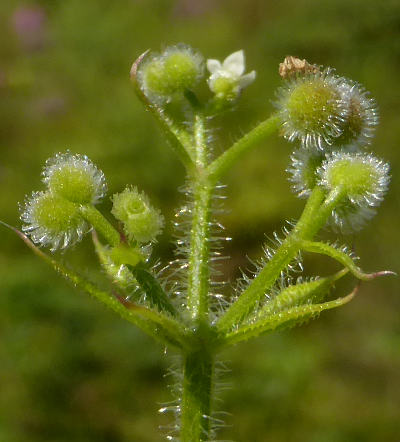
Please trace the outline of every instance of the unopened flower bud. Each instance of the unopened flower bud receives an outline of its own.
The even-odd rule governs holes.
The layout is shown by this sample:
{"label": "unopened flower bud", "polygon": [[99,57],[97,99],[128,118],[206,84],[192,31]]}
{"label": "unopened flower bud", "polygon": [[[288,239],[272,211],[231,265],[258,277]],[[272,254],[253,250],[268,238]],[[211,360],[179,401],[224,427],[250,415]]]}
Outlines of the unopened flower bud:
{"label": "unopened flower bud", "polygon": [[112,199],[113,203],[112,213],[117,219],[123,223],[125,235],[132,241],[136,241],[140,243],[150,242],[155,240],[156,236],[160,234],[164,223],[163,217],[158,210],[151,206],[147,196],[143,193],[141,193],[134,187],[130,188],[128,187],[121,193],[113,195]]}
{"label": "unopened flower bud", "polygon": [[26,201],[24,206],[21,206],[21,219],[26,223],[21,229],[28,234],[34,242],[44,246],[49,246],[53,252],[59,248],[63,249],[79,241],[85,233],[89,230],[89,225],[81,218],[79,210],[79,206],[61,197],[50,192],[35,192]]}
{"label": "unopened flower bud", "polygon": [[60,153],[49,159],[43,172],[43,180],[51,192],[71,202],[79,204],[95,204],[103,197],[106,192],[107,188],[103,172],[96,167],[86,156],[78,154],[74,155],[68,152],[66,153]]}

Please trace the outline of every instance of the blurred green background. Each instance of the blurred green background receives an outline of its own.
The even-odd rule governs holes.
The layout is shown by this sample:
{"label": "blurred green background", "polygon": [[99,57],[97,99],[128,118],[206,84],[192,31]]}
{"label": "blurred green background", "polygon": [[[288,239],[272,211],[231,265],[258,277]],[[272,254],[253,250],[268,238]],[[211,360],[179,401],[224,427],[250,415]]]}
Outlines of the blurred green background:
{"label": "blurred green background", "polygon": [[[339,239],[354,246],[365,270],[386,269],[399,270],[400,118],[400,2],[396,0],[282,0],[278,1],[246,0],[218,1],[206,0],[83,0],[22,2],[9,0],[0,2],[0,220],[19,226],[17,203],[33,190],[41,188],[40,173],[44,161],[55,152],[69,150],[87,154],[107,175],[111,194],[132,183],[146,191],[170,220],[183,195],[175,190],[185,181],[182,168],[166,145],[149,114],[145,113],[134,95],[128,76],[131,62],[144,50],[183,41],[199,49],[207,58],[221,58],[242,47],[246,51],[248,70],[257,69],[257,81],[246,90],[238,108],[215,121],[214,144],[217,153],[271,112],[274,91],[279,84],[278,64],[288,53],[306,58],[311,62],[335,67],[339,73],[365,84],[380,105],[381,121],[372,149],[392,165],[391,189],[376,218],[358,235]],[[155,413],[161,404],[172,399],[166,388],[169,380],[163,376],[174,360],[147,337],[71,287],[30,253],[10,231],[0,230],[0,442],[148,442],[162,440],[158,427],[173,419]],[[397,279],[392,277],[361,285],[360,295],[344,308],[323,314],[320,319],[303,327],[238,346],[220,356],[231,369],[222,379],[233,387],[220,393],[220,409],[233,414],[225,416],[228,426],[218,437],[243,442],[354,442],[375,441],[396,442],[400,440],[400,308]],[[257,258],[265,235],[281,228],[283,220],[297,218],[304,203],[293,196],[285,172],[292,146],[276,137],[251,152],[227,177],[227,211],[222,220],[233,239],[226,251],[231,257],[223,272],[234,280],[239,266],[246,267],[246,255]],[[97,265],[88,238],[72,252],[60,256],[94,277]],[[311,258],[305,260],[307,272],[325,274],[338,267],[328,260]],[[173,254],[170,225],[156,247],[165,262]],[[339,290],[349,289],[351,281]]]}

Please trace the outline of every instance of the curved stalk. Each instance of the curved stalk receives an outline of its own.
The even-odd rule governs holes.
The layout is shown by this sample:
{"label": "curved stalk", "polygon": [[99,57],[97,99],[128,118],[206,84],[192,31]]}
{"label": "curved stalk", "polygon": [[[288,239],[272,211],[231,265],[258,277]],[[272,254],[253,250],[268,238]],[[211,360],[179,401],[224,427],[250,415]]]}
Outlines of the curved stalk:
{"label": "curved stalk", "polygon": [[237,161],[260,141],[277,131],[281,123],[280,117],[276,115],[273,115],[258,125],[236,142],[208,166],[208,173],[210,178],[215,184],[231,167]]}
{"label": "curved stalk", "polygon": [[82,215],[93,227],[96,231],[102,235],[109,245],[114,247],[120,244],[120,235],[118,232],[102,214],[94,206],[88,205],[80,207],[80,211]]}

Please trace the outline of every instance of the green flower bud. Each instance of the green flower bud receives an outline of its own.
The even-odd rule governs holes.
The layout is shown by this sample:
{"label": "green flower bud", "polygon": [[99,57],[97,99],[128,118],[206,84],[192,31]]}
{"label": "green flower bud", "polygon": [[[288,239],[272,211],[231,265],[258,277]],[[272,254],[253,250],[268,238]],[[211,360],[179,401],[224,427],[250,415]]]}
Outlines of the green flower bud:
{"label": "green flower bud", "polygon": [[89,229],[88,224],[81,218],[79,210],[79,206],[61,197],[50,192],[34,192],[21,208],[21,219],[26,223],[21,229],[31,236],[33,242],[48,246],[54,251],[59,248],[63,249],[79,241],[82,237]]}
{"label": "green flower bud", "polygon": [[79,204],[95,204],[103,197],[107,189],[103,172],[98,169],[86,156],[80,155],[73,155],[68,152],[64,154],[60,153],[49,159],[43,172],[43,180],[51,192],[71,202]]}
{"label": "green flower bud", "polygon": [[341,135],[343,131],[343,126],[348,116],[349,110],[348,102],[349,98],[343,91],[344,80],[333,74],[331,69],[323,70],[290,77],[285,81],[285,85],[278,90],[278,99],[275,104],[279,111],[282,122],[283,134],[290,142],[299,139],[305,147],[316,147],[322,150],[325,143],[331,145],[333,139]]}
{"label": "green flower bud", "polygon": [[201,55],[188,46],[180,44],[175,46],[168,47],[161,55],[157,54],[153,54],[143,61],[139,68],[138,75],[138,80],[146,95],[154,99],[164,101],[170,101],[174,95],[181,94],[186,90],[194,87],[204,73],[204,61]]}
{"label": "green flower bud", "polygon": [[164,223],[163,218],[159,211],[151,206],[147,196],[143,193],[141,193],[134,187],[127,188],[121,193],[113,195],[112,199],[113,203],[112,213],[117,219],[123,223],[124,227],[124,231],[129,240],[143,243],[155,240],[156,236],[160,234]]}

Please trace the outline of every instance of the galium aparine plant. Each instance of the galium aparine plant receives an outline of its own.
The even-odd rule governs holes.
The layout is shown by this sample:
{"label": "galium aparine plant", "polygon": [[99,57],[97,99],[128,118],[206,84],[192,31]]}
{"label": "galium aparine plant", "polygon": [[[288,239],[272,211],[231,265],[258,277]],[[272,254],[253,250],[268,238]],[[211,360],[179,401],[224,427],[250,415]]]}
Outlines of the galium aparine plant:
{"label": "galium aparine plant", "polygon": [[[344,297],[330,294],[334,282],[350,273],[358,280],[366,281],[390,272],[365,273],[354,263],[354,257],[343,248],[318,240],[319,231],[328,224],[340,230],[357,231],[373,215],[385,196],[389,181],[389,165],[365,150],[371,142],[378,120],[377,105],[361,85],[338,75],[332,68],[323,68],[294,57],[286,57],[279,69],[283,84],[276,93],[275,110],[270,117],[256,126],[216,158],[212,157],[207,131],[210,118],[236,107],[243,92],[256,78],[255,70],[245,74],[245,53],[241,50],[228,55],[223,61],[207,59],[186,44],[168,47],[161,53],[146,52],[137,59],[131,68],[131,78],[138,98],[154,117],[167,141],[187,170],[186,201],[175,222],[180,237],[176,243],[177,260],[160,271],[153,263],[152,248],[165,223],[160,211],[153,206],[148,196],[132,184],[111,198],[113,223],[95,207],[107,194],[106,176],[86,156],[69,152],[57,154],[47,162],[43,171],[44,189],[32,193],[21,206],[22,231],[12,228],[32,250],[66,278],[165,346],[172,348],[182,356],[176,402],[160,411],[172,411],[175,420],[166,436],[168,440],[185,442],[214,441],[220,420],[215,419],[216,356],[222,348],[286,327],[292,327],[317,316],[323,311],[344,305],[354,297],[356,290]],[[257,144],[276,133],[295,145],[287,171],[295,192],[306,201],[303,213],[273,248],[266,244],[254,275],[242,275],[232,296],[226,298],[215,292],[213,263],[220,258],[220,245],[216,244],[215,232],[220,226],[216,218],[214,198],[228,170]],[[112,282],[112,291],[97,286],[44,252],[40,247],[49,248],[52,252],[72,246],[90,231],[101,266]],[[308,279],[291,277],[291,270],[304,252],[330,256],[344,268],[333,275]],[[183,108],[190,121],[176,121],[169,112],[169,103],[174,101]],[[210,89],[209,99],[203,103],[197,98],[196,88],[204,81]]]}

